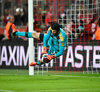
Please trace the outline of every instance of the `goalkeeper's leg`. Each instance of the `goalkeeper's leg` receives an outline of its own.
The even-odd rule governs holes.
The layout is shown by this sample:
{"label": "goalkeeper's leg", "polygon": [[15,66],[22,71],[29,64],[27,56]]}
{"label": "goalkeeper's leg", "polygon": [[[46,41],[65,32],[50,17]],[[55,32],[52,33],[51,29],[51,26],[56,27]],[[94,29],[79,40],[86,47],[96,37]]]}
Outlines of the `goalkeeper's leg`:
{"label": "goalkeeper's leg", "polygon": [[36,62],[32,62],[31,61],[30,66],[40,65],[50,62],[50,60],[48,60],[46,56],[48,54],[44,54],[40,60]]}
{"label": "goalkeeper's leg", "polygon": [[31,61],[30,66],[40,65],[44,64],[44,62],[40,60],[36,62],[32,62]]}
{"label": "goalkeeper's leg", "polygon": [[51,61],[45,61],[47,62],[43,61],[40,60],[36,62],[32,62],[31,61],[30,66],[41,65],[49,62]]}
{"label": "goalkeeper's leg", "polygon": [[44,34],[43,33],[33,32],[17,32],[13,33],[14,35],[15,36],[24,36],[25,37],[39,39],[37,40],[43,41]]}

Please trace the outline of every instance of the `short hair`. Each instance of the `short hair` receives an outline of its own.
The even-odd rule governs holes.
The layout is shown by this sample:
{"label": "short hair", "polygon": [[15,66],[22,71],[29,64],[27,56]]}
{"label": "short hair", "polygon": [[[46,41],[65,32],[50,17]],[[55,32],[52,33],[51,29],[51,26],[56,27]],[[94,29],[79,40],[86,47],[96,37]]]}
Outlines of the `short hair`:
{"label": "short hair", "polygon": [[58,33],[60,30],[60,25],[56,22],[51,22],[51,27],[52,29],[57,31]]}
{"label": "short hair", "polygon": [[9,20],[11,20],[11,18],[15,18],[13,17],[15,16],[11,15],[9,16]]}

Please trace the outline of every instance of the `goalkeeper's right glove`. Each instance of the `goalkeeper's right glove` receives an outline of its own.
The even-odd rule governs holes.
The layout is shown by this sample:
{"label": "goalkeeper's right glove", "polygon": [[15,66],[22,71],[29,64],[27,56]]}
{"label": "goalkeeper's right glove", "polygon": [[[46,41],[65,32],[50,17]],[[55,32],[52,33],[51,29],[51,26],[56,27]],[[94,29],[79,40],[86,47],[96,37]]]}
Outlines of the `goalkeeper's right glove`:
{"label": "goalkeeper's right glove", "polygon": [[55,55],[45,55],[47,56],[47,60],[51,61],[53,59],[57,56]]}
{"label": "goalkeeper's right glove", "polygon": [[44,53],[45,55],[47,52],[47,48],[45,47],[44,46],[43,51],[41,55],[41,59]]}

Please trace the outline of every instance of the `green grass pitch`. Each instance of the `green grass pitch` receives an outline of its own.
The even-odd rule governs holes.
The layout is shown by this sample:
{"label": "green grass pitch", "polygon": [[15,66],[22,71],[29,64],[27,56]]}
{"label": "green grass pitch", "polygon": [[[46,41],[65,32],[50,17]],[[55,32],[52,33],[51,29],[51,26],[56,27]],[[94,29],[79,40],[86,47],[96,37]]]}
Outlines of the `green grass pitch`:
{"label": "green grass pitch", "polygon": [[13,71],[15,70],[10,71],[12,70],[7,71],[9,70],[1,70],[0,68],[0,92],[100,92],[100,74],[82,74],[80,73],[76,74],[78,73],[60,74],[59,75],[53,74],[40,75],[30,76],[28,75],[28,71],[23,71],[19,72],[19,70]]}

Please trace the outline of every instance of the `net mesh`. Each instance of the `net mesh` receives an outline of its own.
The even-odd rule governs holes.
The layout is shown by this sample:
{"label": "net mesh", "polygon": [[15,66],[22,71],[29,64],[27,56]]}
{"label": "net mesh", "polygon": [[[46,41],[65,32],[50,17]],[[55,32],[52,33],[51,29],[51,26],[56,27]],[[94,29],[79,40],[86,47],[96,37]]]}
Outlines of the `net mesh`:
{"label": "net mesh", "polygon": [[[41,24],[43,28],[42,28],[44,33],[46,29],[47,30],[50,21],[55,21],[59,22],[59,23],[62,27],[66,33],[68,37],[67,40],[68,41],[66,49],[64,55],[59,58],[57,58],[54,60],[53,60],[48,64],[44,65],[40,67],[37,68],[41,70],[42,70],[42,74],[44,69],[45,70],[48,72],[52,73],[72,73],[98,73],[100,69],[98,68],[94,68],[93,65],[93,61],[89,61],[89,64],[86,68],[87,61],[84,57],[83,60],[83,66],[81,68],[77,67],[74,66],[76,65],[72,65],[76,62],[76,63],[80,63],[81,61],[77,59],[70,61],[66,60],[67,55],[70,48],[74,48],[77,45],[96,45],[94,44],[98,45],[99,44],[94,43],[95,37],[95,35],[94,34],[97,29],[97,22],[99,17],[100,5],[100,1],[98,0],[47,0],[43,1],[44,0],[38,2],[39,5],[40,3],[38,10],[37,10],[39,13],[39,8],[41,8],[42,15],[43,14],[45,14],[45,20],[44,22],[42,17],[41,20]],[[79,51],[81,52],[78,52],[85,56],[86,52]],[[93,53],[93,52],[90,52],[91,54],[90,58],[94,58],[92,57]],[[40,50],[41,47],[42,49],[42,45],[41,45],[38,50]],[[67,62],[67,61],[70,62],[68,64]],[[72,52],[75,53],[75,51]],[[71,57],[70,55],[68,56],[70,57]],[[74,54],[73,56],[75,57]],[[92,39],[92,43],[91,41]],[[73,63],[71,62],[75,62]],[[70,60],[71,58],[69,59]],[[38,72],[39,74],[39,71]]]}

